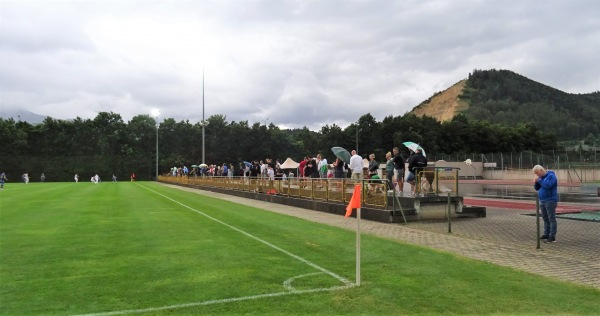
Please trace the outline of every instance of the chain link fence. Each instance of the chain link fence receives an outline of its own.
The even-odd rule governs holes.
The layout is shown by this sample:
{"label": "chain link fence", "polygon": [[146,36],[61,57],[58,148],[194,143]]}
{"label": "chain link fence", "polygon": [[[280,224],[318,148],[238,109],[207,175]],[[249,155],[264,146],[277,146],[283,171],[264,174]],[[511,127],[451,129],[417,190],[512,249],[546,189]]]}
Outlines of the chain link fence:
{"label": "chain link fence", "polygon": [[451,162],[453,161],[460,162],[469,159],[474,162],[482,162],[491,168],[506,169],[529,169],[536,165],[541,165],[553,169],[584,168],[600,168],[600,150],[590,149],[591,150],[569,151],[541,151],[537,152],[533,151],[509,152],[492,153],[488,154],[474,153],[442,154],[428,155],[429,161],[435,161],[442,160]]}

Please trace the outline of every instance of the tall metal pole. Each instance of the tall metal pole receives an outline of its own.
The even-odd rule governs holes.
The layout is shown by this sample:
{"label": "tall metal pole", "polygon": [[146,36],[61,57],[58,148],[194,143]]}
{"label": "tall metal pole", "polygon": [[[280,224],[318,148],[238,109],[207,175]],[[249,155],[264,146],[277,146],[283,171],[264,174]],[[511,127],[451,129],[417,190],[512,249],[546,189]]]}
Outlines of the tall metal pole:
{"label": "tall metal pole", "polygon": [[156,181],[158,181],[159,172],[158,165],[159,154],[158,153],[158,141],[159,127],[158,114],[156,117]]}
{"label": "tall metal pole", "polygon": [[158,181],[158,174],[159,176],[158,169],[158,162],[159,156],[158,152],[159,150],[158,145],[158,141],[159,135],[158,137],[159,129],[159,120],[158,120],[160,112],[159,109],[153,109],[151,113],[154,118],[155,118],[156,128],[156,168],[155,173],[156,171],[155,177],[156,175],[156,181]]}
{"label": "tall metal pole", "polygon": [[205,162],[205,121],[204,102],[204,68],[203,71],[203,75],[202,80],[203,78],[202,87],[202,164],[206,163]]}
{"label": "tall metal pole", "polygon": [[358,154],[358,137],[359,131],[358,133],[359,128],[359,124],[357,120],[356,131],[356,151]]}

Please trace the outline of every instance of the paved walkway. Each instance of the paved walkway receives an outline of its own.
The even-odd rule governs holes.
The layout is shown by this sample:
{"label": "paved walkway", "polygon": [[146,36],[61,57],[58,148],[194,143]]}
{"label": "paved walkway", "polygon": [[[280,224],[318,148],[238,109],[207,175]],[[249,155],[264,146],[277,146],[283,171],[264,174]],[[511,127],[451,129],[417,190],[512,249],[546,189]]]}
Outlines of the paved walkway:
{"label": "paved walkway", "polygon": [[[600,262],[593,257],[587,257],[571,256],[551,248],[552,244],[542,249],[529,248],[473,239],[445,233],[439,233],[410,228],[402,225],[361,220],[361,231],[365,233],[458,254],[465,257],[483,261],[561,280],[590,286],[600,289]],[[172,185],[164,184],[168,186],[271,211],[350,230],[356,230],[356,219],[333,214],[315,211],[229,195]]]}

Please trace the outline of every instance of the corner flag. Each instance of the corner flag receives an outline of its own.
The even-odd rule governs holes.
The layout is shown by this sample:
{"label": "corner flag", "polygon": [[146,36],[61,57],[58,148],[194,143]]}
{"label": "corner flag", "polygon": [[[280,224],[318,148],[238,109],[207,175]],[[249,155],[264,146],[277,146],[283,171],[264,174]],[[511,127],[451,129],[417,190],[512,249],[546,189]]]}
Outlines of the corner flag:
{"label": "corner flag", "polygon": [[355,185],[354,191],[351,199],[346,209],[345,219],[346,218],[350,216],[351,216],[353,207],[354,208],[360,208],[361,206],[361,186],[357,184],[358,185]]}
{"label": "corner flag", "polygon": [[361,245],[360,238],[360,231],[361,209],[361,184],[356,184],[354,190],[352,197],[346,209],[345,218],[351,216],[353,208],[357,208],[356,223],[357,221],[356,242],[356,285],[360,287],[360,279],[361,281],[360,272],[360,243]]}

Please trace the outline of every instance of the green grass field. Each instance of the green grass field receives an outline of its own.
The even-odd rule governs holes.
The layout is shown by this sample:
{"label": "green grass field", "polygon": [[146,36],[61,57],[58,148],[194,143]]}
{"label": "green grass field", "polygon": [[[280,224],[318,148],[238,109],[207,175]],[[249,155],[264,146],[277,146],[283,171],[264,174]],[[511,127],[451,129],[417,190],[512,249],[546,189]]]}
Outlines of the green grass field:
{"label": "green grass field", "polygon": [[146,314],[151,315],[231,314],[280,315],[316,314],[325,315],[360,314],[368,315],[429,314],[597,314],[600,310],[600,290],[561,282],[448,254],[367,235],[362,238],[362,278],[360,287],[352,286],[355,274],[355,233],[341,229],[162,186],[154,182],[85,183],[8,183],[0,194],[0,315]]}

